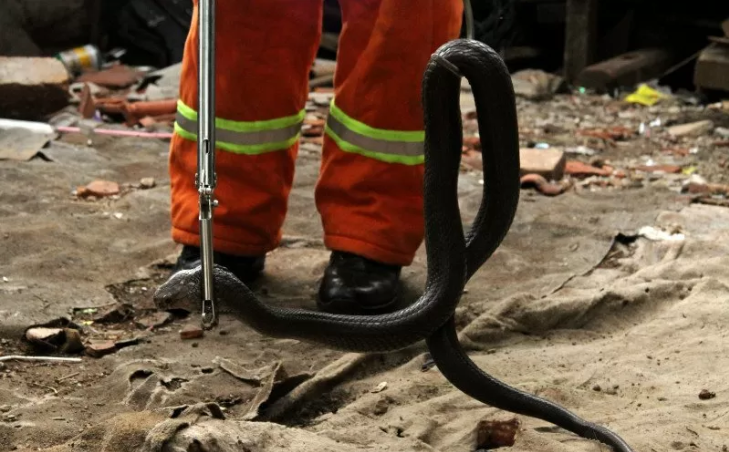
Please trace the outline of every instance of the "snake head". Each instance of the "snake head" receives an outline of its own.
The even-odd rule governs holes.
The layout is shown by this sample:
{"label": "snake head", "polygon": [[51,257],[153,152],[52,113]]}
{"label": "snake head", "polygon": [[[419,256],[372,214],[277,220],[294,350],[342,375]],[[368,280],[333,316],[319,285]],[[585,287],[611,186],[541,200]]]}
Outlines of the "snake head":
{"label": "snake head", "polygon": [[175,273],[155,291],[153,299],[156,307],[160,310],[181,310],[192,312],[199,310],[200,306],[202,290],[202,266],[191,269],[179,271]]}

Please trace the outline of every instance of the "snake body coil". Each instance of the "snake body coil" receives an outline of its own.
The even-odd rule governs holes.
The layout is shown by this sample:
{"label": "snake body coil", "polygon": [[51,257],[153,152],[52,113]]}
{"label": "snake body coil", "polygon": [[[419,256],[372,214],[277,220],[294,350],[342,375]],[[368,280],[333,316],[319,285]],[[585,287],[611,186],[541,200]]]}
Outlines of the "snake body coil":
{"label": "snake body coil", "polygon": [[[456,40],[443,45],[432,57],[425,72],[423,83],[423,101],[425,116],[425,165],[424,190],[425,241],[428,267],[425,291],[415,304],[393,313],[370,316],[339,315],[306,310],[274,307],[263,303],[242,283],[223,267],[216,267],[214,271],[219,311],[230,313],[262,334],[319,343],[335,349],[362,352],[383,352],[397,350],[425,339],[435,361],[444,376],[466,394],[497,408],[545,420],[588,439],[596,439],[612,447],[617,452],[632,452],[631,448],[617,435],[603,427],[587,422],[560,406],[502,383],[479,369],[468,357],[458,341],[453,316],[467,281],[499,246],[510,227],[517,207],[519,194],[519,148],[517,119],[513,88],[508,71],[500,57],[488,46],[472,40]],[[483,198],[471,230],[464,236],[457,196],[457,189],[462,141],[460,98],[461,76],[468,78],[476,103],[484,165]],[[155,299],[159,308],[168,309],[183,303],[199,303],[202,273],[197,269],[176,273],[156,291]]]}

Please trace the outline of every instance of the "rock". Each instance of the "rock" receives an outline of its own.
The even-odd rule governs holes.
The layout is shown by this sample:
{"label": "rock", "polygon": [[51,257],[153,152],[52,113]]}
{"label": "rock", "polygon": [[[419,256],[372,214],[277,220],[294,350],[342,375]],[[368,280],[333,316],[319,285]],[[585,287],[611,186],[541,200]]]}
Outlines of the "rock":
{"label": "rock", "polygon": [[92,196],[101,197],[105,197],[117,195],[120,193],[120,185],[114,182],[102,180],[96,180],[83,187],[77,188],[76,195],[83,198]]}
{"label": "rock", "polygon": [[193,325],[188,325],[183,328],[180,332],[180,337],[184,340],[195,339],[203,337],[204,333],[200,327]]}
{"label": "rock", "polygon": [[548,180],[560,180],[564,175],[566,161],[563,151],[556,149],[528,149],[520,149],[520,176],[524,176],[528,174],[537,174]]}
{"label": "rock", "polygon": [[710,119],[701,121],[673,126],[668,128],[668,133],[672,136],[676,137],[689,136],[698,136],[709,132],[714,129],[714,124]]}
{"label": "rock", "polygon": [[116,346],[114,342],[110,341],[103,341],[101,342],[92,342],[86,346],[86,354],[92,357],[97,358],[116,352]]}
{"label": "rock", "polygon": [[46,116],[61,110],[69,104],[70,96],[68,89],[70,85],[70,80],[68,72],[62,62],[54,58],[0,57],[0,110],[3,118],[27,120],[44,120]]}
{"label": "rock", "polygon": [[146,189],[154,188],[156,186],[156,182],[154,178],[150,177],[145,177],[147,178],[143,178],[140,180],[140,184],[141,188]]}
{"label": "rock", "polygon": [[712,399],[716,397],[716,393],[710,391],[705,389],[704,389],[700,391],[699,395],[699,399],[704,400],[708,400]]}
{"label": "rock", "polygon": [[472,450],[490,450],[502,447],[512,447],[515,443],[515,438],[520,426],[519,420],[515,418],[505,421],[493,421],[483,420],[478,423],[476,429],[476,447]]}
{"label": "rock", "polygon": [[729,128],[721,127],[717,127],[714,131],[715,134],[723,138],[729,139]]}
{"label": "rock", "polygon": [[511,76],[516,96],[520,96],[532,100],[545,100],[550,98],[564,85],[564,80],[562,77],[539,70],[529,69],[517,72]]}

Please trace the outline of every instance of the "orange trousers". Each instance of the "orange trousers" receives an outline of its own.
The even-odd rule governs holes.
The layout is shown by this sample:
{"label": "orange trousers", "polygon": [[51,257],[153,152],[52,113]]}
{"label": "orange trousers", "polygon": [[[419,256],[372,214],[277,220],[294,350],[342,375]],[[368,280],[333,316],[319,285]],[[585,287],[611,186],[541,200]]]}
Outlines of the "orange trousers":
{"label": "orange trousers", "polygon": [[[340,0],[343,22],[336,67],[334,99],[325,132],[322,162],[315,195],[328,249],[354,253],[384,263],[409,266],[423,238],[423,114],[421,104],[422,77],[431,54],[444,43],[459,36],[463,9],[462,0]],[[262,255],[278,246],[293,179],[301,124],[308,93],[308,75],[320,41],[323,0],[218,0],[216,16],[216,102],[217,184],[215,195],[220,202],[214,213],[214,250],[244,256]],[[170,157],[172,238],[177,242],[199,247],[198,194],[193,180],[197,167],[196,133],[197,109],[197,0],[184,53],[178,111]]]}

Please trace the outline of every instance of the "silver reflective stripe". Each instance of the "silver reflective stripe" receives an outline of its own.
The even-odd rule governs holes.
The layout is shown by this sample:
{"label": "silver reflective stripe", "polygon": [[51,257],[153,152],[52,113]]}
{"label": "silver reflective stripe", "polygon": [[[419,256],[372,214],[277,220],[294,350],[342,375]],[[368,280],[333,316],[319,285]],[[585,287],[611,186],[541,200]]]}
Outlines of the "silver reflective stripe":
{"label": "silver reflective stripe", "polygon": [[331,114],[327,118],[327,126],[342,140],[367,151],[391,155],[410,156],[420,156],[424,154],[424,144],[420,142],[393,141],[377,139],[360,134],[348,128]]}
{"label": "silver reflective stripe", "polygon": [[[216,141],[240,145],[261,145],[269,143],[277,143],[289,140],[296,136],[301,131],[301,124],[297,123],[283,128],[263,131],[245,132],[233,131],[216,127]],[[189,119],[184,116],[178,111],[176,115],[176,122],[182,129],[191,134],[197,135],[197,121]]]}

